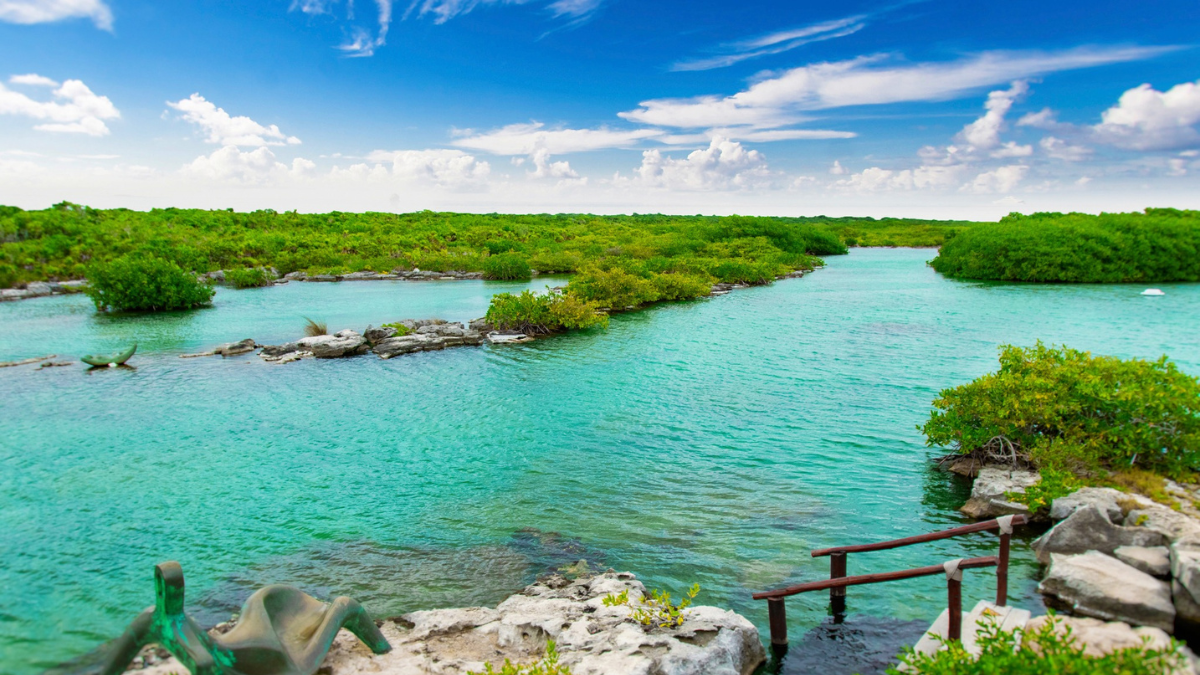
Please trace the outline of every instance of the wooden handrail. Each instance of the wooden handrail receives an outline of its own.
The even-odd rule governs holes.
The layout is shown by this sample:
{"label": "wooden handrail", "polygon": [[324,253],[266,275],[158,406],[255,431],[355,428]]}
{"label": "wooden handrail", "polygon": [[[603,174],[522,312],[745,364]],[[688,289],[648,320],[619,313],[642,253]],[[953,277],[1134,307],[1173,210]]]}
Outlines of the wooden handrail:
{"label": "wooden handrail", "polygon": [[[823,590],[838,587],[876,583],[934,575],[944,573],[944,568],[941,564],[925,567],[882,573],[860,575],[815,581],[775,590],[752,594],[754,600],[774,599],[811,591]],[[970,569],[998,565],[1000,559],[996,556],[963,559],[959,565],[959,569]]]}
{"label": "wooden handrail", "polygon": [[[821,557],[841,553],[863,552],[884,550],[944,539],[967,534],[995,529],[999,527],[998,521],[994,519],[962,526],[946,530],[877,543],[836,547],[811,551],[811,557]],[[1025,524],[1029,521],[1025,515],[1014,515],[1012,522],[1013,527]]]}

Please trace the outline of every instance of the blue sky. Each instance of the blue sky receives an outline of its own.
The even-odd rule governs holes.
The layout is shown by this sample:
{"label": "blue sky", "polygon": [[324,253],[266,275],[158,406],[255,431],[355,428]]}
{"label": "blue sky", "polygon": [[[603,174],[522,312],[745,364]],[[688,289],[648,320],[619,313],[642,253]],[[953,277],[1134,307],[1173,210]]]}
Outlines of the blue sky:
{"label": "blue sky", "polygon": [[1200,53],[1196,47],[1200,3],[1193,2],[790,2],[635,2],[631,0],[266,0],[260,1],[0,0],[0,202],[37,209],[63,199],[99,206],[381,210],[449,209],[470,211],[844,214],[993,218],[1013,210],[1129,210],[1152,206],[1200,207]]}

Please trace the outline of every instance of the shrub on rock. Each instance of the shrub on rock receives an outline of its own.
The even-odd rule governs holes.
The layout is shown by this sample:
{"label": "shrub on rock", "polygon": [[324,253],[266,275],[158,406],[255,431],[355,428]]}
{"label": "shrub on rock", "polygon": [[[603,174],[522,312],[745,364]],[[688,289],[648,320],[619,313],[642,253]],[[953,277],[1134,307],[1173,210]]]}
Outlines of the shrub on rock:
{"label": "shrub on rock", "polygon": [[186,271],[173,262],[159,257],[144,255],[132,255],[94,266],[88,275],[88,293],[99,311],[163,311],[189,309],[210,304],[215,291],[190,272]]}

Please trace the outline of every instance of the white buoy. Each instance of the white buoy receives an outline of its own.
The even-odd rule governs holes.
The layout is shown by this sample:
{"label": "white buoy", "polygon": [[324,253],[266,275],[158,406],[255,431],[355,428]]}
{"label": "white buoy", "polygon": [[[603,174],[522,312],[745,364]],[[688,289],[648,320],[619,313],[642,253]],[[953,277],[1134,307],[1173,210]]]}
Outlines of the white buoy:
{"label": "white buoy", "polygon": [[1155,288],[1150,288],[1143,291],[1140,295],[1145,296],[1162,296],[1166,294],[1162,290]]}

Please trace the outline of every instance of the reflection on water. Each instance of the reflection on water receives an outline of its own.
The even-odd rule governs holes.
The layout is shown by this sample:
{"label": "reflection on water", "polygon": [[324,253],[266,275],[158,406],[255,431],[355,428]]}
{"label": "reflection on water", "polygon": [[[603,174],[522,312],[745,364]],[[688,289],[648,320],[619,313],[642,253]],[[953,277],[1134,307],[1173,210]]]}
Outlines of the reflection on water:
{"label": "reflection on water", "polygon": [[[0,376],[0,660],[7,674],[28,675],[82,653],[117,634],[152,597],[151,569],[157,561],[179,560],[187,574],[190,607],[213,622],[238,607],[250,590],[271,582],[296,584],[314,593],[364,597],[373,613],[388,615],[438,606],[493,604],[546,570],[578,561],[635,572],[649,585],[678,594],[696,581],[703,587],[697,601],[732,608],[766,629],[766,606],[750,593],[828,576],[828,560],[811,558],[812,549],[913,535],[966,522],[955,510],[966,495],[963,482],[932,470],[919,430],[938,391],[994,369],[998,343],[1062,342],[1101,353],[1152,358],[1167,352],[1188,372],[1200,374],[1200,339],[1190,319],[1200,314],[1200,285],[1170,285],[1162,298],[1141,298],[1137,287],[962,284],[942,279],[925,266],[929,251],[859,250],[802,279],[612,318],[612,327],[513,346],[453,349],[383,361],[374,357],[275,365],[254,357],[180,359],[177,355],[248,337],[267,344],[296,338],[307,315],[341,329],[413,316],[466,320],[483,315],[491,292],[546,285],[471,282],[302,284],[218,293],[214,309],[178,315],[96,318],[85,298],[64,297],[0,304],[0,360],[113,351],[137,340],[136,370],[21,367]],[[931,578],[852,588],[847,602],[852,616],[927,623],[945,606],[944,581]],[[849,574],[894,570],[995,552],[995,534],[979,535],[849,558]],[[806,594],[788,600],[792,659],[802,658],[805,636],[827,617],[828,595]],[[1010,583],[1014,604],[1037,607],[1036,566],[1025,544],[1016,545]],[[968,574],[963,595],[968,603],[995,593],[990,574]]]}

